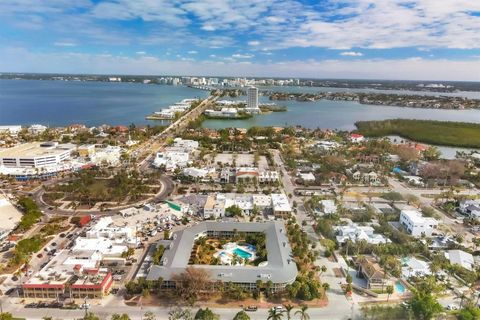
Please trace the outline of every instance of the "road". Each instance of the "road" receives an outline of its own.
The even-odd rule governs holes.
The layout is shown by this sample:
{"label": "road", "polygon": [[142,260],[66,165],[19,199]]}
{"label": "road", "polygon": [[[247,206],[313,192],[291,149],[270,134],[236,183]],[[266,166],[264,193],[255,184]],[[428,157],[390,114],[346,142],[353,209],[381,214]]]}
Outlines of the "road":
{"label": "road", "polygon": [[[340,285],[341,283],[345,283],[345,278],[335,277],[334,268],[339,268],[338,263],[329,261],[323,254],[326,249],[320,245],[320,239],[318,235],[314,230],[312,226],[315,221],[308,216],[304,206],[303,199],[294,194],[294,189],[298,187],[292,181],[291,177],[286,170],[284,163],[279,150],[269,150],[273,153],[273,158],[279,169],[282,173],[282,181],[284,189],[287,195],[292,194],[291,201],[297,203],[296,213],[297,221],[301,226],[304,220],[307,224],[302,228],[307,234],[309,239],[316,243],[321,254],[315,263],[318,266],[326,265],[327,271],[321,277],[321,281],[329,283],[330,288],[327,294],[329,302],[325,308],[311,310],[320,310],[321,319],[348,319],[354,312],[354,317],[359,317],[359,307],[347,299]],[[318,319],[313,317],[311,319]]]}
{"label": "road", "polygon": [[219,98],[219,95],[211,95],[206,99],[201,102],[198,106],[184,114],[179,119],[172,123],[161,133],[153,137],[146,143],[149,147],[144,151],[148,154],[145,157],[138,165],[139,170],[143,171],[147,170],[154,158],[156,153],[162,148],[166,147],[168,138],[175,138],[176,135],[186,128],[189,122],[195,119],[199,116],[214,102]]}
{"label": "road", "polygon": [[[10,312],[17,317],[22,317],[31,320],[41,320],[45,317],[51,317],[54,319],[81,319],[84,315],[84,310],[74,310],[46,309],[31,309],[25,308],[20,304],[12,303],[12,300],[19,300],[11,298],[3,302],[3,312]],[[144,314],[148,311],[154,312],[157,320],[168,320],[168,314],[172,308],[166,307],[146,307],[114,306],[107,306],[93,306],[88,310],[103,319],[109,319],[112,314],[116,313],[120,314],[124,313],[128,314],[131,319],[141,319]],[[333,320],[345,320],[351,318],[351,305],[345,310],[338,312],[331,308],[309,308],[308,313],[312,320],[326,319]],[[220,320],[230,320],[242,309],[238,308],[234,309],[230,308],[212,308],[213,312],[220,315]],[[268,309],[259,309],[258,311],[249,313],[251,320],[265,320],[268,316]],[[198,308],[193,308],[194,314]],[[299,309],[295,309],[294,312]]]}

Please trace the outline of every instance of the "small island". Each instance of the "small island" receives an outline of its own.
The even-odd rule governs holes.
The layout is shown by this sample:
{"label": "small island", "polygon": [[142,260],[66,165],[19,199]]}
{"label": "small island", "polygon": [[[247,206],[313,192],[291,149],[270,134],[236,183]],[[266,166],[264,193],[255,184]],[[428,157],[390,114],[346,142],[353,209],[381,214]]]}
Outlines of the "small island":
{"label": "small island", "polygon": [[459,122],[423,120],[401,119],[391,119],[393,120],[373,121],[360,121],[355,123],[359,133],[369,137],[379,137],[391,135],[397,135],[414,141],[438,145],[471,148],[480,148],[480,124]]}

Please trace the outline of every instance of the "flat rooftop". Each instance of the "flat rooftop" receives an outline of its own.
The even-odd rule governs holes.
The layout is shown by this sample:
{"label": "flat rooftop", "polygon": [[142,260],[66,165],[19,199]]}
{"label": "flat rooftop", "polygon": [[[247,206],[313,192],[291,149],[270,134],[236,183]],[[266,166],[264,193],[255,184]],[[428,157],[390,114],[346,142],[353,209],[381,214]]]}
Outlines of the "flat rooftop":
{"label": "flat rooftop", "polygon": [[[270,280],[275,283],[290,283],[294,281],[298,273],[296,264],[293,259],[284,223],[280,221],[274,221],[253,223],[237,222],[214,222],[206,221],[185,229],[174,233],[172,239],[166,249],[162,259],[162,265],[153,265],[150,270],[147,276],[147,280],[153,280],[161,277],[165,280],[170,280],[173,275],[184,272],[187,267],[190,266],[207,270],[210,274],[212,281],[218,281],[240,283],[254,283],[258,280],[266,281]],[[229,232],[235,231],[242,232],[250,232],[265,233],[266,237],[267,265],[259,267],[249,266],[209,265],[188,265],[190,254],[196,239],[204,235],[209,231],[218,232],[224,231]]]}
{"label": "flat rooftop", "polygon": [[52,156],[59,155],[64,153],[67,151],[72,150],[76,147],[73,145],[64,144],[41,146],[46,144],[42,142],[31,142],[18,145],[13,147],[0,150],[0,158],[5,158],[9,157],[13,158],[24,157],[29,157]]}

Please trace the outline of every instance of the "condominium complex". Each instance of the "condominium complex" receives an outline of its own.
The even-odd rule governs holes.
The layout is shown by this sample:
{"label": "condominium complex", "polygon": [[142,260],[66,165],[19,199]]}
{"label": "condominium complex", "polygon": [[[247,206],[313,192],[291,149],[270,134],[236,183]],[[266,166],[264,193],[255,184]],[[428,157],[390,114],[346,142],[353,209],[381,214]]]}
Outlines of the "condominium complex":
{"label": "condominium complex", "polygon": [[260,110],[258,104],[258,90],[257,88],[252,86],[247,89],[247,105],[245,109],[246,113],[260,113]]}
{"label": "condominium complex", "polygon": [[293,260],[285,226],[282,221],[252,223],[230,222],[207,222],[199,223],[189,228],[175,232],[168,244],[164,244],[166,249],[159,264],[151,267],[147,276],[146,280],[156,280],[160,278],[164,280],[164,287],[175,287],[175,275],[181,273],[190,265],[190,256],[196,240],[202,237],[225,239],[234,236],[237,232],[246,234],[253,233],[263,233],[266,237],[266,248],[268,261],[258,266],[246,265],[218,265],[192,264],[196,268],[201,268],[208,272],[211,282],[219,285],[231,283],[237,284],[246,290],[256,290],[258,281],[266,282],[271,281],[273,292],[285,290],[285,286],[294,282],[298,272],[296,264]]}

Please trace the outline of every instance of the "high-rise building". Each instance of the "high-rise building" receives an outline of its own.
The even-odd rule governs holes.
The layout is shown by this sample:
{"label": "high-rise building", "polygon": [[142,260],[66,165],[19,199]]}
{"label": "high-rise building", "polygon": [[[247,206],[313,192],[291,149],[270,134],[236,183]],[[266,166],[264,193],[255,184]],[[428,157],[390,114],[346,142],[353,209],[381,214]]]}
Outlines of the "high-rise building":
{"label": "high-rise building", "polygon": [[245,110],[245,112],[252,114],[258,114],[260,113],[260,109],[258,105],[258,89],[252,86],[247,89],[247,104]]}
{"label": "high-rise building", "polygon": [[250,108],[258,108],[258,90],[257,88],[252,86],[247,89],[247,107]]}

